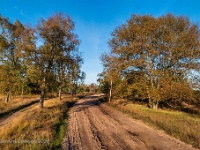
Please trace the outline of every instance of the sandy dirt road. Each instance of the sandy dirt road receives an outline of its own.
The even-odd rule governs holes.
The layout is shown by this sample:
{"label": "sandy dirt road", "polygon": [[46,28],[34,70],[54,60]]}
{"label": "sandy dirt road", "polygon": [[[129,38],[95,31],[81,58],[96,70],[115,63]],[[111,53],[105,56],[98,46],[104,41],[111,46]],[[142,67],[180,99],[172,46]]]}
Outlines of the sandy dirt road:
{"label": "sandy dirt road", "polygon": [[101,149],[110,150],[193,150],[192,146],[184,143],[176,139],[165,134],[164,132],[156,130],[153,128],[149,127],[141,122],[133,119],[103,104],[98,101],[98,95],[93,95],[79,100],[73,107],[70,111],[66,136],[62,144],[62,148],[68,150],[97,150]]}

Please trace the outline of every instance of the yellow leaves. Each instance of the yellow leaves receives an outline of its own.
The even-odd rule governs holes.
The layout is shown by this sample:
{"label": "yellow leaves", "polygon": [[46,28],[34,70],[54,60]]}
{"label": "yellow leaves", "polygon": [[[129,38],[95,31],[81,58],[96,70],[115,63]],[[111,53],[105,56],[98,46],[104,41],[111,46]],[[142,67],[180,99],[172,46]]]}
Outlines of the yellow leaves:
{"label": "yellow leaves", "polygon": [[[187,81],[186,71],[193,69],[198,69],[199,66],[192,60],[199,60],[200,53],[199,50],[199,38],[200,32],[197,26],[191,23],[187,17],[179,16],[177,17],[169,14],[167,15],[156,18],[147,15],[143,16],[137,15],[132,15],[130,19],[124,24],[116,28],[112,34],[112,37],[109,43],[111,50],[110,54],[106,55],[102,60],[104,67],[104,71],[107,71],[109,77],[113,79],[114,86],[113,87],[113,93],[121,97],[132,97],[133,99],[137,95],[139,99],[145,98],[152,102],[165,101],[171,102],[176,101],[183,101],[181,100],[189,101],[193,99],[193,90]],[[114,80],[113,76],[118,77]]]}
{"label": "yellow leaves", "polygon": [[38,83],[38,82],[40,78],[40,72],[38,67],[36,66],[30,66],[27,70],[26,75],[27,73],[27,76],[30,80],[32,83]]}
{"label": "yellow leaves", "polygon": [[5,39],[1,36],[0,37],[0,52],[3,48],[4,49],[8,47],[8,44]]}
{"label": "yellow leaves", "polygon": [[193,98],[193,92],[191,88],[187,83],[183,81],[184,82],[177,81],[173,81],[171,77],[170,79],[169,77],[167,78],[163,78],[160,83],[161,83],[162,87],[161,88],[161,95],[163,100],[167,100],[170,99],[180,101],[186,100],[186,101],[194,99]]}

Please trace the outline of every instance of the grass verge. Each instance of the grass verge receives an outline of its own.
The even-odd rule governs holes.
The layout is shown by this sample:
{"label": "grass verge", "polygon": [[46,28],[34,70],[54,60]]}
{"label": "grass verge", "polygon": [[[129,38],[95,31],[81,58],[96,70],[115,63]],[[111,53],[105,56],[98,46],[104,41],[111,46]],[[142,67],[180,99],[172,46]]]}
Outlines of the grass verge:
{"label": "grass verge", "polygon": [[5,150],[14,149],[26,150],[28,149],[33,150],[56,149],[60,149],[60,143],[62,142],[62,138],[64,137],[66,125],[65,120],[67,117],[67,112],[69,108],[75,101],[69,98],[70,97],[66,97],[61,100],[55,98],[44,102],[44,108],[40,109],[38,105],[25,110],[20,112],[19,116],[17,118],[13,118],[9,123],[0,127],[0,148]]}
{"label": "grass verge", "polygon": [[68,117],[68,113],[67,113],[69,109],[74,103],[76,101],[70,101],[72,102],[67,102],[66,104],[65,113],[63,113],[63,116],[57,124],[55,124],[55,134],[54,139],[55,139],[52,146],[52,149],[55,150],[61,149],[61,145],[64,137],[65,137],[66,131],[66,122]]}
{"label": "grass verge", "polygon": [[12,99],[7,103],[5,103],[5,94],[4,96],[0,95],[0,117],[1,117],[8,114],[16,111],[23,108],[33,104],[39,101],[39,95],[27,95],[23,96],[23,98],[20,96],[16,96],[12,97]]}
{"label": "grass verge", "polygon": [[127,101],[117,100],[118,101],[114,101],[111,103],[107,105],[109,105],[127,114],[128,114],[135,119],[138,119],[143,121],[148,124],[157,128],[163,130],[170,135],[175,137],[186,143],[190,144],[194,147],[196,148],[200,148],[200,134],[199,130],[200,124],[200,116],[198,115],[194,115],[178,111],[161,110],[161,109],[157,110],[149,109],[148,107],[141,105],[132,103]]}
{"label": "grass verge", "polygon": [[40,101],[38,100],[33,100],[26,103],[23,103],[23,104],[12,107],[11,108],[0,113],[0,117],[5,117],[3,116],[9,115],[17,111],[32,105]]}

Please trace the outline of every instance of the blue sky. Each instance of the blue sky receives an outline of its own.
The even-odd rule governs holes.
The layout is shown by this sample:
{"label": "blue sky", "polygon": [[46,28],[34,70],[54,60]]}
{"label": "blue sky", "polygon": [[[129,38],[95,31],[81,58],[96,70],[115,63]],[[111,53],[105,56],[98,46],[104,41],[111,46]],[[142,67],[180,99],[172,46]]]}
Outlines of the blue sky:
{"label": "blue sky", "polygon": [[115,28],[125,22],[130,18],[131,14],[138,14],[143,15],[147,14],[152,15],[156,17],[170,13],[177,15],[183,15],[189,17],[191,21],[200,24],[200,0],[133,0],[0,0],[0,14],[4,17],[8,17],[12,21],[19,20],[23,23],[28,23],[34,26],[40,18],[46,18],[52,14],[57,12],[61,12],[66,13],[70,16],[75,23],[75,33],[78,34],[81,44],[78,50],[81,52],[84,59],[84,64],[81,69],[87,74],[85,84],[96,83],[97,74],[101,72],[102,68],[101,63],[99,57],[104,52],[108,52],[109,50],[107,43],[111,33]]}

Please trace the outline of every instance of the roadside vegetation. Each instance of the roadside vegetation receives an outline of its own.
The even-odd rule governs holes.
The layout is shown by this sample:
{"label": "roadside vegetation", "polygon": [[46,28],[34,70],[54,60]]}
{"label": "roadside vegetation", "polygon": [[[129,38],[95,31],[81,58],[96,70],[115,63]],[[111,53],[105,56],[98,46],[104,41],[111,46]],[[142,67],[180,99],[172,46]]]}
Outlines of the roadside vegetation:
{"label": "roadside vegetation", "polygon": [[23,96],[23,98],[20,96],[14,96],[10,102],[9,103],[5,103],[4,98],[5,100],[6,95],[3,96],[2,94],[0,97],[0,116],[4,116],[5,115],[13,112],[22,108],[26,106],[34,103],[39,102],[39,95],[27,95]]}
{"label": "roadside vegetation", "polygon": [[190,144],[194,147],[196,148],[200,148],[200,135],[199,131],[200,121],[200,115],[191,114],[179,111],[168,110],[158,109],[159,110],[152,109],[140,104],[136,104],[126,100],[116,100],[109,103],[108,104],[108,105],[113,107],[118,110],[129,115],[135,119],[141,120],[142,121],[156,128],[164,131],[168,134],[173,136],[173,137],[177,138],[186,143]]}
{"label": "roadside vegetation", "polygon": [[[83,63],[83,59],[78,49],[80,42],[78,35],[74,33],[75,25],[72,19],[66,14],[56,13],[46,18],[40,18],[35,26],[21,23],[19,20],[11,21],[7,18],[0,15],[0,115],[2,122],[7,117],[11,117],[9,123],[0,126],[0,149],[59,149],[63,138],[65,134],[67,114],[69,107],[74,103],[77,98],[80,98],[86,95],[84,92],[93,92],[95,89],[89,86],[83,84],[86,74],[80,69]],[[18,116],[13,119],[11,114],[17,112]],[[40,107],[37,105],[31,105],[38,102]]]}
{"label": "roadside vegetation", "polygon": [[189,18],[182,16],[177,16],[170,14],[158,17],[154,17],[150,15],[132,15],[129,20],[118,27],[112,32],[110,40],[107,42],[110,48],[110,52],[102,54],[101,59],[103,66],[103,71],[98,75],[99,89],[105,94],[107,103],[123,112],[130,114],[133,118],[142,120],[160,129],[173,136],[178,138],[187,143],[192,144],[195,148],[200,148],[200,135],[198,131],[200,124],[200,38],[200,32],[199,27],[197,24],[190,22]]}
{"label": "roadside vegetation", "polygon": [[68,114],[69,107],[75,102],[77,98],[65,95],[60,102],[59,98],[54,98],[44,102],[45,106],[42,110],[37,106],[35,106],[20,112],[19,116],[17,118],[13,118],[13,120],[7,124],[0,127],[1,132],[0,133],[1,141],[0,145],[0,149],[8,150],[11,149],[35,149],[39,150],[48,149],[57,149],[61,148],[61,144],[62,140],[65,135],[66,127],[66,121]]}
{"label": "roadside vegetation", "polygon": [[179,109],[183,104],[193,105],[199,108],[200,100],[199,94],[200,92],[200,40],[200,32],[199,27],[197,24],[190,22],[189,18],[182,16],[175,16],[171,14],[155,18],[155,17],[148,15],[141,16],[139,15],[132,15],[129,20],[115,29],[112,33],[109,42],[110,52],[102,54],[101,58],[104,70],[99,75],[99,82],[101,90],[108,96],[109,102],[114,98],[123,98],[132,101],[138,101],[147,103],[148,107],[153,109],[169,107],[170,108]]}

